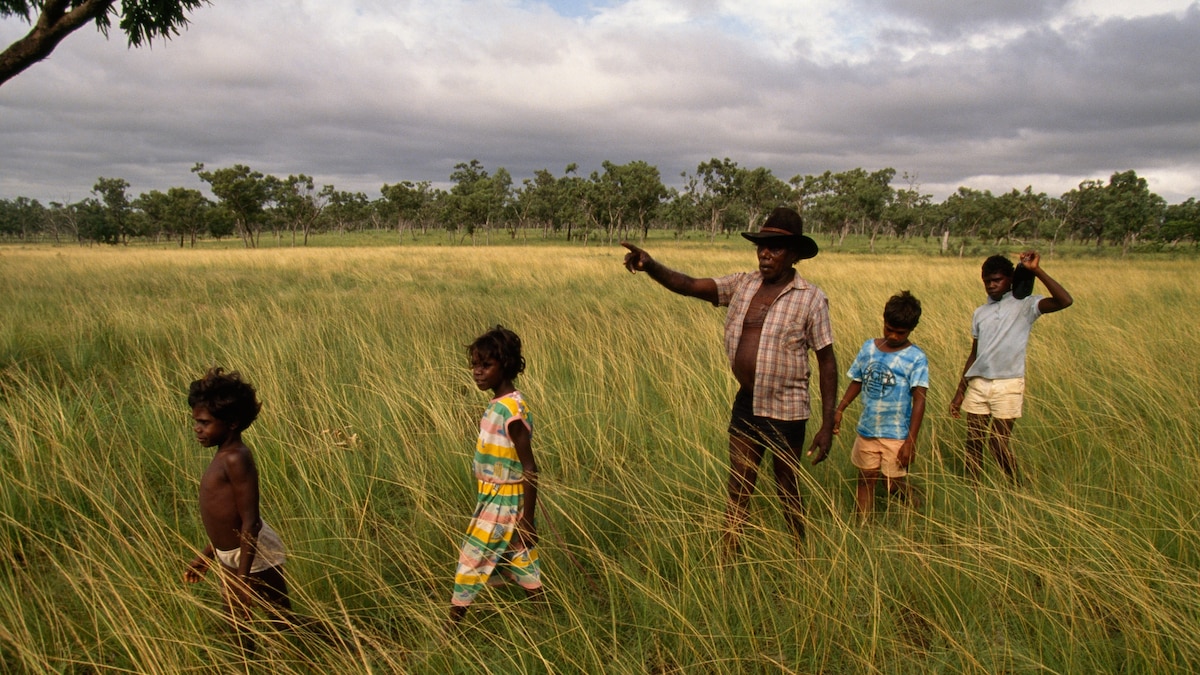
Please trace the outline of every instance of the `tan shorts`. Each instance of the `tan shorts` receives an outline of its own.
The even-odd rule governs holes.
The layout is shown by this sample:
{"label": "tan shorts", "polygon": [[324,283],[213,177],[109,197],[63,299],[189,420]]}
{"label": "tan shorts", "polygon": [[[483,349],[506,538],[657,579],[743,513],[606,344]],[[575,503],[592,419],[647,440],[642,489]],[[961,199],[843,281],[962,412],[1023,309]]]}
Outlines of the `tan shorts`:
{"label": "tan shorts", "polygon": [[856,437],[851,453],[851,462],[859,469],[865,471],[877,471],[890,478],[899,478],[907,475],[907,470],[899,465],[898,454],[904,443],[903,439],[873,438],[865,438],[860,435]]}
{"label": "tan shorts", "polygon": [[1000,419],[1015,419],[1022,417],[1023,396],[1025,385],[1024,378],[1000,379],[993,380],[980,377],[969,378],[961,410],[969,414],[986,415]]}

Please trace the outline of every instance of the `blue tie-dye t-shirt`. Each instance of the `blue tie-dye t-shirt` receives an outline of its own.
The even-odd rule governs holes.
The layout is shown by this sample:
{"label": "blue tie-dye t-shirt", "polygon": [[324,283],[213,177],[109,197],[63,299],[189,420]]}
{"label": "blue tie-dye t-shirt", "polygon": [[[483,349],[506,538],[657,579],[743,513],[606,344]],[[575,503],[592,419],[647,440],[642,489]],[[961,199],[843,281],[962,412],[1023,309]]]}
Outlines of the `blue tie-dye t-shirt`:
{"label": "blue tie-dye t-shirt", "polygon": [[914,344],[895,352],[883,352],[875,346],[875,339],[869,339],[863,345],[847,373],[849,378],[862,384],[863,409],[857,427],[857,433],[866,438],[906,439],[908,434],[912,410],[911,390],[915,387],[928,387],[929,375],[927,358],[924,352]]}

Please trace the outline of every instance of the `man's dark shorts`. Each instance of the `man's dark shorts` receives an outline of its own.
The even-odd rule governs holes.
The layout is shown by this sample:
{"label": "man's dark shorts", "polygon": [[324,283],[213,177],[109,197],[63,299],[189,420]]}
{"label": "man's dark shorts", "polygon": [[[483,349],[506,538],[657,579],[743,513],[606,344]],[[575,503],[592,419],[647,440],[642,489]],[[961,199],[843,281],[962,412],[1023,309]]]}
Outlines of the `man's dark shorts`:
{"label": "man's dark shorts", "polygon": [[803,448],[807,420],[786,421],[753,415],[753,392],[741,388],[737,394],[733,402],[729,433],[749,440],[754,443],[773,448],[786,448],[799,449]]}

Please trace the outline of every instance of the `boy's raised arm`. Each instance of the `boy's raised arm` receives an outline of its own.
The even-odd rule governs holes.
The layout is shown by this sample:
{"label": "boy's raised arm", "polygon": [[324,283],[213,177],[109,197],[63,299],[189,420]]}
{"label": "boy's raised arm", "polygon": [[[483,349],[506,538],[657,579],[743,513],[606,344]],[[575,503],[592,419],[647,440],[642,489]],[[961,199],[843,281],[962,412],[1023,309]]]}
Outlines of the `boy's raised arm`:
{"label": "boy's raised arm", "polygon": [[1024,267],[1034,274],[1036,278],[1040,280],[1051,296],[1040,300],[1038,304],[1039,311],[1043,314],[1055,312],[1068,308],[1073,304],[1073,298],[1065,288],[1049,275],[1040,265],[1040,255],[1035,251],[1028,251],[1020,254],[1020,260]]}

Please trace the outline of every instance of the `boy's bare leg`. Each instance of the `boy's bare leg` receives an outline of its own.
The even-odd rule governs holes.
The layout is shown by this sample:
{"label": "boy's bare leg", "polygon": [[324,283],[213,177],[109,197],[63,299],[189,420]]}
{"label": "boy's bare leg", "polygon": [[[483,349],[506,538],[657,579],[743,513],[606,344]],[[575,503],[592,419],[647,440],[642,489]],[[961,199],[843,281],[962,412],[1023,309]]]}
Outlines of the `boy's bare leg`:
{"label": "boy's bare leg", "polygon": [[797,540],[801,543],[805,538],[805,517],[803,500],[800,494],[797,473],[800,469],[803,448],[778,448],[772,451],[773,469],[778,497],[782,502],[785,519]]}
{"label": "boy's bare leg", "polygon": [[244,658],[251,658],[257,650],[257,642],[252,634],[249,624],[250,614],[250,608],[245,601],[237,595],[231,585],[242,583],[234,571],[223,568],[222,598],[226,608],[226,616],[229,628],[232,632]]}
{"label": "boy's bare leg", "polygon": [[891,495],[899,497],[912,508],[918,510],[922,507],[923,502],[918,489],[911,484],[907,477],[888,478],[889,484],[889,491]]}
{"label": "boy's bare leg", "polygon": [[985,445],[990,416],[967,413],[967,426],[965,467],[968,477],[978,481],[982,471],[983,446]]}
{"label": "boy's bare leg", "polygon": [[859,473],[856,492],[856,507],[860,522],[864,522],[873,509],[875,486],[880,474],[878,471],[868,471],[860,470]]}
{"label": "boy's bare leg", "polygon": [[1017,466],[1015,457],[1010,448],[1011,437],[1014,419],[1007,419],[993,418],[991,426],[990,447],[992,453],[1011,481],[1017,482]]}
{"label": "boy's bare leg", "polygon": [[256,603],[261,605],[267,614],[276,630],[288,630],[294,627],[295,623],[291,614],[291,604],[287,585],[281,564],[252,574],[250,583]]}
{"label": "boy's bare leg", "polygon": [[[260,607],[266,614],[271,625],[278,631],[291,630],[297,623],[291,612],[291,604],[287,585],[282,566],[276,566],[252,573],[248,583],[241,580],[235,570],[222,565],[223,583],[223,597],[230,623],[245,656],[253,656],[257,646],[248,625],[253,607]],[[247,585],[248,604],[239,597],[233,587]]]}
{"label": "boy's bare leg", "polygon": [[728,559],[740,551],[740,534],[747,517],[747,506],[757,480],[758,468],[764,452],[762,446],[738,435],[730,434],[730,474],[727,487],[728,493],[725,531],[723,535],[723,553]]}

